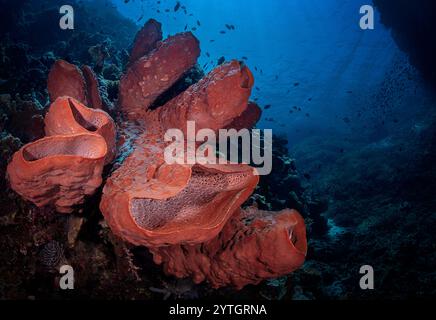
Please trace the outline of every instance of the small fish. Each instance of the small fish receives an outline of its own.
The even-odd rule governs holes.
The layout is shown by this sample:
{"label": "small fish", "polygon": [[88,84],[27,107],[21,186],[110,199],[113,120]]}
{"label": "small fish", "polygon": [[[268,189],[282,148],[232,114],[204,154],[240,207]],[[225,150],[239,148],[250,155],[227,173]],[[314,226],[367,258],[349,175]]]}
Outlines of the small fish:
{"label": "small fish", "polygon": [[268,104],[264,106],[265,111],[266,109],[270,109],[272,107],[270,106],[272,105]]}
{"label": "small fish", "polygon": [[223,29],[222,31],[221,29],[220,34],[225,34],[226,33]]}
{"label": "small fish", "polygon": [[124,0],[124,3],[126,4],[131,0]]}
{"label": "small fish", "polygon": [[158,8],[156,11],[157,13],[161,13],[161,12]]}
{"label": "small fish", "polygon": [[178,1],[175,6],[174,8],[174,12],[177,12],[180,8],[181,5],[179,1]]}
{"label": "small fish", "polygon": [[195,31],[198,29],[196,27],[192,27],[192,30]]}
{"label": "small fish", "polygon": [[295,82],[294,85],[294,87],[299,86],[301,84],[299,82]]}
{"label": "small fish", "polygon": [[185,25],[184,30],[185,32],[187,30],[188,26],[189,25]]}
{"label": "small fish", "polygon": [[310,117],[310,114],[308,113],[304,114],[307,116],[305,117]]}
{"label": "small fish", "polygon": [[231,29],[234,30],[235,30],[235,26],[234,25],[230,25]]}
{"label": "small fish", "polygon": [[293,106],[294,109],[297,110],[298,110],[298,107],[297,106]]}
{"label": "small fish", "polygon": [[290,112],[292,115],[293,111],[294,110],[289,110],[289,114]]}
{"label": "small fish", "polygon": [[210,56],[209,52],[206,52],[206,56],[209,57],[210,57]]}
{"label": "small fish", "polygon": [[197,25],[200,26],[201,26],[201,24],[199,20],[197,20]]}
{"label": "small fish", "polygon": [[278,75],[276,75],[275,78],[275,80],[278,80]]}
{"label": "small fish", "polygon": [[203,65],[203,69],[205,69],[207,67],[208,63],[208,62]]}
{"label": "small fish", "polygon": [[231,30],[231,26],[227,24],[225,24],[225,27],[229,30]]}
{"label": "small fish", "polygon": [[143,15],[142,15],[137,19],[137,23],[138,22],[143,19]]}
{"label": "small fish", "polygon": [[166,9],[165,12],[170,12],[170,10],[168,9]]}
{"label": "small fish", "polygon": [[245,56],[242,56],[243,61],[244,60],[248,60],[249,59]]}
{"label": "small fish", "polygon": [[308,98],[308,101],[312,101],[312,98]]}
{"label": "small fish", "polygon": [[349,117],[345,117],[342,119],[346,124],[347,122],[347,124],[351,122],[351,121]]}
{"label": "small fish", "polygon": [[310,174],[308,173],[304,173],[303,177],[304,175],[304,179],[305,178],[308,180],[312,179],[311,178]]}
{"label": "small fish", "polygon": [[257,72],[258,70],[258,68],[256,66],[254,67]]}
{"label": "small fish", "polygon": [[255,89],[258,91],[260,91],[259,87],[256,86]]}
{"label": "small fish", "polygon": [[352,91],[347,91],[348,94],[352,94],[354,92]]}
{"label": "small fish", "polygon": [[210,41],[211,43],[216,41],[212,39]]}

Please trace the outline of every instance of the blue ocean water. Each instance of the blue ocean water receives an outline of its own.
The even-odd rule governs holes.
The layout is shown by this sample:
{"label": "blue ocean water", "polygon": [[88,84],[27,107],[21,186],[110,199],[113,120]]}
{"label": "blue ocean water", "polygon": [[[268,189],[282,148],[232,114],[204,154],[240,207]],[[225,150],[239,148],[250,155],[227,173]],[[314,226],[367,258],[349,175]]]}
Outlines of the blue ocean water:
{"label": "blue ocean water", "polygon": [[[369,97],[376,91],[395,62],[395,57],[401,54],[387,29],[381,24],[379,15],[376,10],[375,30],[362,30],[359,26],[361,0],[275,0],[208,1],[188,0],[180,2],[187,8],[187,15],[180,9],[174,12],[177,1],[133,1],[115,0],[114,2],[121,13],[142,25],[148,18],[155,18],[163,24],[164,35],[177,33],[186,29],[192,31],[201,43],[202,54],[199,60],[201,66],[207,64],[206,71],[211,70],[221,56],[230,59],[248,58],[246,62],[254,74],[256,87],[253,91],[252,99],[258,99],[259,105],[272,105],[264,112],[258,127],[263,128],[273,128],[275,133],[287,136],[290,142],[298,141],[314,132],[335,131],[348,132],[349,126],[342,120],[360,109],[367,108],[370,103]],[[236,30],[228,30],[224,24],[234,25]]]}

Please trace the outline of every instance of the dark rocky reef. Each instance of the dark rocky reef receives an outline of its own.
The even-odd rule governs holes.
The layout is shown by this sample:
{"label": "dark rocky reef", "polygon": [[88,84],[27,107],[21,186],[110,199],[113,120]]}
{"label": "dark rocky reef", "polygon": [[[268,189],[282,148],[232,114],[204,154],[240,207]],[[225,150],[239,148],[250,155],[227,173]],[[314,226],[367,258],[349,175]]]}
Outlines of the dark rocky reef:
{"label": "dark rocky reef", "polygon": [[[58,0],[51,0],[37,1],[30,1],[3,1],[0,19],[2,26],[0,30],[0,93],[17,94],[28,94],[37,99],[42,105],[46,105],[46,81],[49,70],[54,61],[60,58],[80,66],[84,64],[91,66],[98,74],[101,83],[110,86],[109,82],[117,80],[121,74],[122,67],[127,63],[128,55],[127,51],[137,30],[137,26],[131,21],[121,16],[110,2],[102,0],[86,2],[76,1],[68,2],[75,8],[75,30],[60,30],[59,25],[59,7],[65,3]],[[103,95],[116,95],[116,93],[103,92]]]}
{"label": "dark rocky reef", "polygon": [[[436,150],[435,118],[430,117],[425,123],[413,128],[404,128],[396,134],[371,143],[361,141],[357,138],[346,141],[340,136],[332,137],[326,141],[323,137],[314,138],[293,149],[295,155],[304,166],[304,170],[311,172],[315,190],[328,198],[328,210],[323,214],[328,220],[329,231],[322,241],[313,238],[309,244],[308,260],[303,269],[293,275],[293,283],[301,288],[300,293],[319,298],[350,299],[401,299],[405,297],[422,298],[432,297],[435,293],[434,284],[436,280],[433,269],[436,259],[434,247],[434,228],[436,228],[436,203],[434,195],[436,188],[436,171],[434,165]],[[358,285],[359,276],[357,267],[368,263],[373,266],[377,275],[375,285],[377,289],[371,292],[361,290]]]}

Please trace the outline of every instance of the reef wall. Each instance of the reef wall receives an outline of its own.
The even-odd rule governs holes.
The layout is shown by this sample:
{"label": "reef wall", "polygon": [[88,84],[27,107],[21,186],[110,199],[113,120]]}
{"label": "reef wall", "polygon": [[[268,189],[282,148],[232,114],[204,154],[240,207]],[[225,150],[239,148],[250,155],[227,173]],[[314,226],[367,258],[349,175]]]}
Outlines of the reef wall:
{"label": "reef wall", "polygon": [[398,46],[408,54],[410,58],[410,62],[418,68],[427,79],[436,85],[436,43],[433,38],[436,32],[436,3],[431,0],[418,0],[414,1],[402,0],[373,0],[374,4],[381,15],[381,20],[384,25],[392,30],[392,35]]}

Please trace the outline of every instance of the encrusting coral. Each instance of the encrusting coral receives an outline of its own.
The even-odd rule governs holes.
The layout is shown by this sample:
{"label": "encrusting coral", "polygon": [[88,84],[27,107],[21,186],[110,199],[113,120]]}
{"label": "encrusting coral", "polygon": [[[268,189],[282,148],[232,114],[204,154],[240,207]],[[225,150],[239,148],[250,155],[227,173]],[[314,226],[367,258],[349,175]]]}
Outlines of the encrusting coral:
{"label": "encrusting coral", "polygon": [[[106,181],[100,205],[101,212],[114,234],[133,244],[148,246],[156,263],[162,264],[165,272],[180,278],[191,277],[197,283],[207,280],[213,287],[232,286],[238,288],[292,272],[303,264],[307,248],[304,221],[297,211],[288,209],[277,213],[261,211],[253,207],[245,209],[240,208],[254,190],[259,181],[255,169],[245,164],[169,164],[164,161],[164,150],[168,143],[164,141],[164,132],[171,127],[185,131],[187,121],[195,121],[196,129],[209,128],[215,131],[224,128],[251,128],[260,117],[260,108],[249,100],[254,80],[248,67],[235,60],[222,64],[186,90],[158,108],[151,108],[153,103],[195,65],[200,52],[198,40],[189,32],[175,35],[162,41],[161,24],[151,19],[137,35],[127,69],[120,81],[118,108],[118,159],[122,157],[121,163]],[[25,198],[39,205],[53,205],[61,212],[70,212],[100,185],[103,166],[112,162],[116,154],[114,121],[103,111],[99,109],[98,84],[89,67],[78,68],[64,61],[57,61],[50,72],[48,86],[52,104],[45,120],[46,137],[26,145],[16,153],[8,168],[8,174],[12,188]]]}

